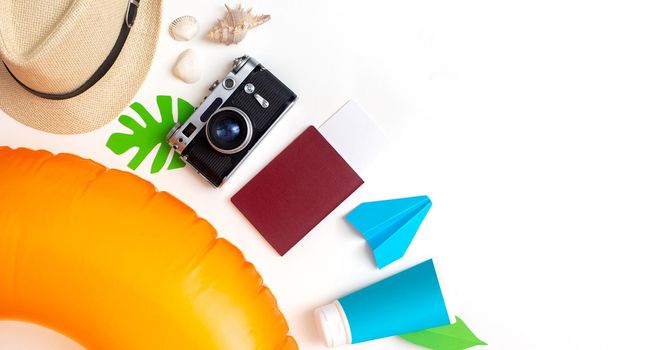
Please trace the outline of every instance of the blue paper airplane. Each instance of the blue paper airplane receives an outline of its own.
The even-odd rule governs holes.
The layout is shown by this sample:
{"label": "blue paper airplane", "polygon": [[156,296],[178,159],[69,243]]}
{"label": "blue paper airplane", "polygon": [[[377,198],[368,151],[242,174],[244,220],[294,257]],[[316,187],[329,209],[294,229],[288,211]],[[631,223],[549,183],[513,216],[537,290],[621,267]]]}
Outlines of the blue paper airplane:
{"label": "blue paper airplane", "polygon": [[432,204],[428,196],[414,197],[362,203],[346,216],[347,220],[364,236],[373,252],[377,265],[381,268],[399,259],[404,255]]}

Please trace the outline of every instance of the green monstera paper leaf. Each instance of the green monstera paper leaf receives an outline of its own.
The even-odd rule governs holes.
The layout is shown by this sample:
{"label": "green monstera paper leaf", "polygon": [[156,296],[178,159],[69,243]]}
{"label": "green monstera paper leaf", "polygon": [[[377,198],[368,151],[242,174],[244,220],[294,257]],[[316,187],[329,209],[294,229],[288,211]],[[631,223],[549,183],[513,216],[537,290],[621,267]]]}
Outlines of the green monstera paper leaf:
{"label": "green monstera paper leaf", "polygon": [[[130,116],[122,115],[118,118],[119,122],[132,131],[132,133],[113,133],[105,145],[116,154],[122,154],[135,146],[138,150],[127,166],[134,171],[154,149],[159,146],[150,170],[151,173],[157,173],[163,168],[171,152],[171,148],[165,137],[175,124],[173,116],[173,105],[171,96],[157,96],[157,103],[161,121],[157,121],[147,109],[140,103],[134,102],[130,106],[145,123],[145,128]],[[177,107],[178,123],[184,123],[194,111],[194,107],[185,100],[177,98]],[[167,170],[181,168],[186,165],[179,157],[179,153],[173,152]]]}
{"label": "green monstera paper leaf", "polygon": [[412,343],[429,349],[438,350],[463,350],[474,346],[487,344],[476,337],[463,321],[458,317],[456,317],[456,322],[453,324],[428,329],[399,336]]}

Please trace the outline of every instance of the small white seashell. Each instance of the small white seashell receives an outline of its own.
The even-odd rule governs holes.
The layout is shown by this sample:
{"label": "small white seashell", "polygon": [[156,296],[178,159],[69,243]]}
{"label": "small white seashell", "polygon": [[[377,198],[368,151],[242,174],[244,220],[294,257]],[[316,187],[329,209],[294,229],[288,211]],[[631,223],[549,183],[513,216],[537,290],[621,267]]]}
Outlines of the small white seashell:
{"label": "small white seashell", "polygon": [[201,76],[201,70],[200,59],[198,55],[195,50],[191,49],[187,49],[180,54],[173,68],[173,74],[181,80],[189,84],[197,82]]}
{"label": "small white seashell", "polygon": [[175,40],[180,41],[187,41],[192,39],[196,34],[198,30],[198,23],[196,19],[192,16],[183,16],[176,19],[170,24],[169,29],[170,34]]}
{"label": "small white seashell", "polygon": [[270,20],[270,15],[252,15],[252,9],[245,10],[240,5],[233,9],[226,5],[227,13],[223,19],[219,20],[207,34],[207,38],[213,41],[227,45],[239,43],[245,37],[249,30],[258,26]]}

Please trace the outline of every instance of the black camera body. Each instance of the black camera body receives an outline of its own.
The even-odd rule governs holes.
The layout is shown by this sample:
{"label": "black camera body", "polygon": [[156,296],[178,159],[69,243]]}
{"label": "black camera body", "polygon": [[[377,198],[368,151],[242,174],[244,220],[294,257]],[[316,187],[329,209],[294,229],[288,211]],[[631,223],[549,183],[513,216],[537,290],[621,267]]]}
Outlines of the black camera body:
{"label": "black camera body", "polygon": [[257,61],[247,56],[234,59],[234,69],[221,81],[216,81],[210,88],[211,92],[184,124],[175,126],[169,134],[168,141],[181,156],[184,161],[192,166],[207,180],[216,187],[226,180],[274,125],[291,107],[297,98],[296,94],[292,91]]}

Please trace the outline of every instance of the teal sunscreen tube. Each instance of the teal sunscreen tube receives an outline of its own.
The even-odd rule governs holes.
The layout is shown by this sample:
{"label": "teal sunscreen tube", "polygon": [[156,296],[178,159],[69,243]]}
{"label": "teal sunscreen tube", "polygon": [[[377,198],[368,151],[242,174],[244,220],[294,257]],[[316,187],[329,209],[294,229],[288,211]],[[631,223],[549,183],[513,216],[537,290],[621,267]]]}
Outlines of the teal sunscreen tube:
{"label": "teal sunscreen tube", "polygon": [[331,347],[362,342],[421,330],[450,324],[450,320],[434,265],[431,259],[376,283],[339,299],[325,306],[318,308],[315,312],[315,319],[327,345]]}

